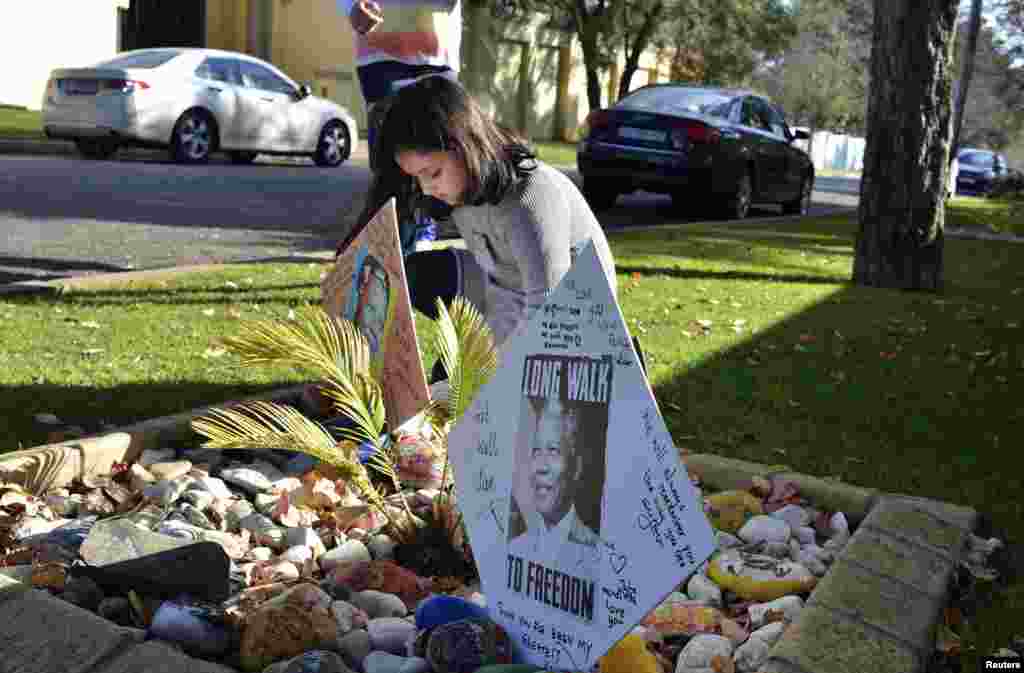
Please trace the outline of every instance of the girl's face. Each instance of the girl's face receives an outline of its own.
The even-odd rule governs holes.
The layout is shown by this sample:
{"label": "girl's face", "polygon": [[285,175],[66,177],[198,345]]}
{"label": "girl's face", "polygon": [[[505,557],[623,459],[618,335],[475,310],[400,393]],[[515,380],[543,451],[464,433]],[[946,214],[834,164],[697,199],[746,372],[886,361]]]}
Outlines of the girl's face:
{"label": "girl's face", "polygon": [[417,180],[423,193],[453,206],[463,205],[468,180],[465,164],[454,151],[421,152],[408,150],[397,153],[396,160],[402,171]]}

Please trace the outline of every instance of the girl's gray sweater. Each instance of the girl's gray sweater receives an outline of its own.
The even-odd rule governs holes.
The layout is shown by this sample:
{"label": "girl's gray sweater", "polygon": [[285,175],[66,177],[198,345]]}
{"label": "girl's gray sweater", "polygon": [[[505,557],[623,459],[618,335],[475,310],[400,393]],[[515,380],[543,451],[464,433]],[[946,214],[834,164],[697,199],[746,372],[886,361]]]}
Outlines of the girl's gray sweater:
{"label": "girl's gray sweater", "polygon": [[462,206],[452,210],[452,219],[473,256],[485,273],[483,313],[494,334],[496,344],[500,349],[508,337],[544,303],[547,294],[557,286],[578,253],[588,241],[593,241],[606,270],[614,294],[616,289],[614,262],[601,226],[575,184],[560,171],[542,162],[537,165],[498,205]]}

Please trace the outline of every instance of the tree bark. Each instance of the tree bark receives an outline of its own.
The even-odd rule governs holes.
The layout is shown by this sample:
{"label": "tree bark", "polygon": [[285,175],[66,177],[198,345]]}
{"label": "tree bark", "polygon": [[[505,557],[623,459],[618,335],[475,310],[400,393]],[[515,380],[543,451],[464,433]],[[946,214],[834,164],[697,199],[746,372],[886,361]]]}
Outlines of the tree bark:
{"label": "tree bark", "polygon": [[902,289],[939,291],[943,285],[943,261],[944,197],[951,136],[951,61],[958,1],[954,0],[874,0],[874,34],[871,62],[871,90],[868,102],[866,147],[859,210],[859,226],[852,280],[858,285]]}
{"label": "tree bark", "polygon": [[950,165],[959,148],[965,105],[973,73],[981,22],[982,0],[972,0],[971,12],[966,37],[961,55],[962,63],[960,76],[955,87],[955,106],[954,110]]}

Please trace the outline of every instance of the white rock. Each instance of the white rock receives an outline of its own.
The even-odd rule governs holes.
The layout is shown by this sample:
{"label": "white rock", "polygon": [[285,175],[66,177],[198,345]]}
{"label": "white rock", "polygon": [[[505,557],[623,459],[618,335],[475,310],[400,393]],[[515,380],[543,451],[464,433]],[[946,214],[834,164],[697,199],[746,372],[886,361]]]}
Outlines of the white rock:
{"label": "white rock", "polygon": [[328,572],[341,563],[351,561],[370,561],[371,557],[370,553],[366,546],[359,540],[351,539],[341,545],[333,549],[328,551],[319,558],[319,563],[321,568],[324,572]]}
{"label": "white rock", "polygon": [[347,531],[347,535],[350,539],[360,541],[365,543],[369,535],[367,531],[358,527],[354,527]]}
{"label": "white rock", "polygon": [[241,489],[250,495],[254,495],[264,493],[268,491],[272,488],[272,481],[265,476],[262,472],[248,467],[234,467],[221,470],[220,475],[223,480]]}
{"label": "white rock", "polygon": [[313,551],[310,547],[302,545],[299,545],[290,547],[283,552],[279,558],[294,564],[300,566],[307,561],[313,559]]}
{"label": "white rock", "polygon": [[366,544],[374,559],[387,559],[389,560],[394,558],[394,550],[396,546],[396,542],[387,535],[383,534],[373,535]]}
{"label": "white rock", "polygon": [[234,495],[223,479],[210,476],[201,476],[196,478],[192,488],[200,489],[209,492],[218,498],[228,499],[233,497]]}
{"label": "white rock", "polygon": [[260,493],[253,496],[252,500],[255,507],[256,511],[267,516],[271,516],[281,498],[279,496],[271,493]]}
{"label": "white rock", "polygon": [[731,658],[733,651],[733,645],[730,640],[722,636],[710,634],[698,634],[689,641],[680,653],[674,673],[704,673],[711,670],[711,661],[716,656]]}
{"label": "white rock", "polygon": [[756,552],[765,555],[778,559],[784,559],[789,558],[792,552],[791,545],[795,544],[794,540],[790,539],[789,543],[779,542],[768,542],[759,544]]}
{"label": "white rock", "polygon": [[805,605],[803,601],[799,596],[788,595],[768,602],[751,605],[748,608],[748,613],[751,619],[751,625],[755,630],[765,625],[765,620],[769,610],[781,611],[787,621],[793,621]]}
{"label": "white rock", "polygon": [[148,467],[153,464],[163,462],[174,461],[176,453],[174,449],[146,449],[141,454],[139,458],[136,462],[143,467]]}
{"label": "white rock", "polygon": [[717,607],[722,607],[722,589],[707,577],[701,574],[694,574],[687,583],[686,592],[691,599],[699,600],[703,601],[712,606]]}
{"label": "white rock", "polygon": [[278,527],[269,518],[257,513],[253,513],[243,519],[239,523],[240,529],[251,533],[254,543],[258,545],[266,545],[276,549],[280,549],[286,546],[285,541],[286,534],[285,530]]}
{"label": "white rock", "polygon": [[770,649],[769,645],[760,639],[748,638],[745,642],[736,649],[733,657],[738,673],[755,673],[767,659]]}
{"label": "white rock", "polygon": [[367,615],[357,607],[346,601],[338,601],[332,602],[331,611],[337,622],[338,626],[338,637],[341,638],[356,628],[361,628],[366,625]]}
{"label": "white rock", "polygon": [[256,460],[248,467],[259,472],[272,482],[275,482],[285,478],[284,473],[275,465],[269,461],[261,460]]}
{"label": "white rock", "polygon": [[192,463],[187,460],[174,460],[155,463],[147,466],[148,471],[159,480],[164,480],[175,481],[188,474],[192,467]]}
{"label": "white rock", "polygon": [[274,491],[279,493],[284,492],[288,493],[302,489],[303,486],[301,480],[296,477],[289,477],[285,476],[280,479],[272,481],[272,487]]}
{"label": "white rock", "polygon": [[760,639],[770,647],[775,645],[781,637],[787,625],[785,622],[773,622],[755,630],[750,634],[750,638]]}
{"label": "white rock", "polygon": [[145,487],[142,492],[144,497],[157,500],[163,505],[166,506],[174,504],[188,488],[189,482],[184,478],[173,481],[165,480],[158,481]]}
{"label": "white rock", "polygon": [[807,568],[816,576],[820,577],[824,576],[827,571],[825,563],[818,558],[818,556],[808,549],[804,548],[799,550],[797,556],[793,559]]}
{"label": "white rock", "polygon": [[259,583],[272,583],[292,581],[298,579],[300,575],[298,567],[295,564],[285,560],[280,560],[256,568],[254,572],[254,581],[259,578]]}
{"label": "white rock", "polygon": [[830,526],[833,536],[844,535],[848,537],[850,534],[849,525],[845,515],[841,512],[836,512],[830,519]]}
{"label": "white rock", "polygon": [[725,531],[716,531],[717,547],[722,550],[735,548],[744,545],[743,541],[734,535]]}
{"label": "white rock", "polygon": [[416,630],[415,624],[405,619],[396,617],[371,618],[366,625],[369,633],[373,649],[398,654],[406,651],[406,645]]}
{"label": "white rock", "polygon": [[274,553],[272,549],[268,547],[254,547],[249,552],[249,556],[255,560],[260,561],[265,561],[269,560],[273,557]]}
{"label": "white rock", "polygon": [[146,486],[157,481],[157,478],[148,470],[140,464],[134,462],[129,469],[129,484],[131,489],[137,491],[143,490]]}
{"label": "white rock", "polygon": [[816,533],[813,527],[807,526],[802,526],[794,529],[794,535],[802,546],[808,544],[816,543]]}
{"label": "white rock", "polygon": [[182,494],[182,498],[200,511],[206,510],[215,501],[215,495],[207,491],[201,490],[194,488],[189,488]]}
{"label": "white rock", "polygon": [[55,529],[72,522],[72,519],[62,518],[51,520],[47,520],[40,517],[29,517],[20,522],[12,531],[14,538],[20,540],[34,535],[38,535],[48,533]]}
{"label": "white rock", "polygon": [[785,521],[764,515],[757,515],[748,520],[738,532],[738,536],[747,543],[774,542],[787,543],[791,535],[790,526]]}
{"label": "white rock", "polygon": [[787,522],[791,529],[807,526],[811,519],[806,510],[802,507],[792,504],[784,506],[773,512],[769,516],[783,520]]}
{"label": "white rock", "polygon": [[317,531],[310,527],[296,527],[287,529],[286,542],[289,546],[304,546],[310,548],[318,556],[326,551],[322,541]]}

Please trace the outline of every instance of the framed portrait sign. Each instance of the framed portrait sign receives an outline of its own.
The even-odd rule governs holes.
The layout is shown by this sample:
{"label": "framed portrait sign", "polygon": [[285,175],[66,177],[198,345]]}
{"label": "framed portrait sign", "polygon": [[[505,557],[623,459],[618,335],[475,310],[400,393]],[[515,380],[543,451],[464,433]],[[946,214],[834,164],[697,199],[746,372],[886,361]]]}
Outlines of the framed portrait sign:
{"label": "framed portrait sign", "polygon": [[703,510],[700,494],[691,481],[661,417],[601,261],[591,244],[579,252],[570,270],[529,322],[512,336],[493,378],[482,388],[449,437],[449,455],[455,468],[457,493],[491,614],[511,635],[517,660],[553,671],[586,671],[715,551],[714,532]]}
{"label": "framed portrait sign", "polygon": [[429,391],[420,355],[413,313],[399,240],[395,202],[392,198],[380,209],[340,256],[321,284],[322,305],[329,315],[342,317],[355,323],[368,342],[372,356],[372,365],[382,384],[389,428],[393,429],[423,409],[429,402]]}

